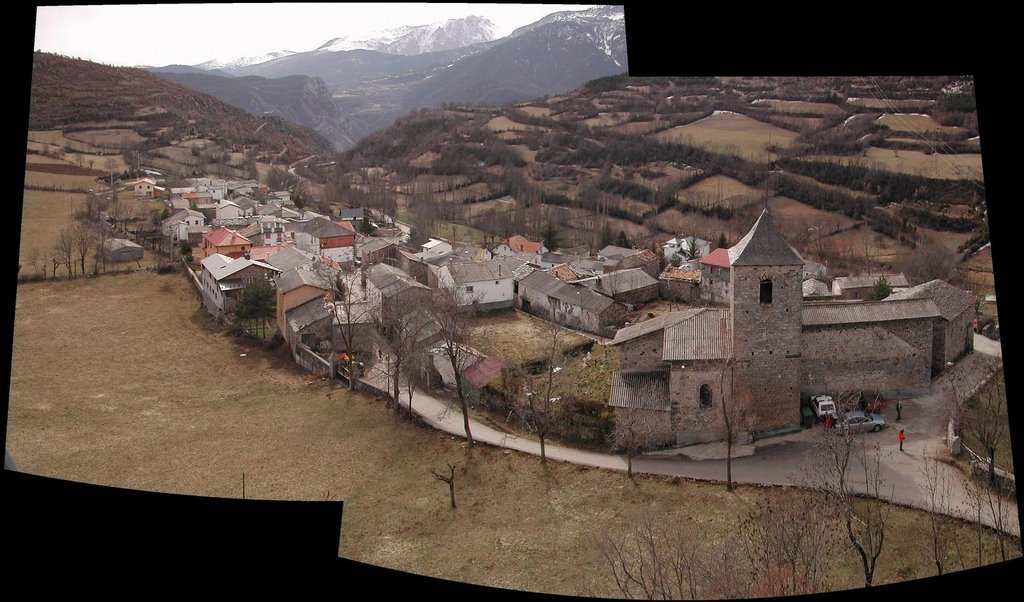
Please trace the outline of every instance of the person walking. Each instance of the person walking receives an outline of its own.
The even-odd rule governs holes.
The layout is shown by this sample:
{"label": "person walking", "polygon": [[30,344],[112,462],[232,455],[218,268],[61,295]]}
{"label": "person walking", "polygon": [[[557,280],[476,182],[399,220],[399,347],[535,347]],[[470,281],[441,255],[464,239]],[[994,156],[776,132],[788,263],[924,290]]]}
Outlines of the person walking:
{"label": "person walking", "polygon": [[898,432],[899,447],[900,451],[903,451],[903,445],[905,438],[905,434],[903,429],[900,429],[899,434]]}
{"label": "person walking", "polygon": [[896,405],[897,414],[897,418],[896,420],[898,423],[901,419],[901,414],[903,406],[902,400],[899,400]]}

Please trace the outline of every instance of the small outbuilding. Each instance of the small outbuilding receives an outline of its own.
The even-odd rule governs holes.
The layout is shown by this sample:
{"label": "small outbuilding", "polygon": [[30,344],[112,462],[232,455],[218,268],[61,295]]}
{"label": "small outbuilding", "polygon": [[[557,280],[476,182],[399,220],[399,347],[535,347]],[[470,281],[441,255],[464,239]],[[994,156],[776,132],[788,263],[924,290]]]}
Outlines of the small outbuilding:
{"label": "small outbuilding", "polygon": [[115,238],[105,240],[101,245],[101,254],[106,261],[116,262],[135,261],[141,260],[144,254],[143,247],[128,239]]}

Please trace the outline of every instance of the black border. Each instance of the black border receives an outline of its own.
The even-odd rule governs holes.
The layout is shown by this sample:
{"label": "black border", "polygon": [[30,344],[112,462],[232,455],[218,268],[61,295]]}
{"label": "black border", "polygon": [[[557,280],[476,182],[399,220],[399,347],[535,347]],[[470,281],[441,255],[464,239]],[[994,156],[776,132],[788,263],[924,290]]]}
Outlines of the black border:
{"label": "black border", "polygon": [[[738,5],[673,5],[671,9],[626,2],[626,21],[630,66],[632,75],[823,75],[970,74],[975,77],[986,186],[998,296],[1004,309],[1013,301],[1011,244],[1017,220],[1009,183],[1011,148],[1009,124],[1013,124],[1014,37],[976,22],[975,7],[939,8],[914,4],[903,13],[889,5],[840,5],[800,10],[773,3],[744,8]],[[121,563],[141,564],[159,575],[175,576],[177,566],[191,566],[191,558],[205,558],[227,564],[297,561],[293,547],[233,549],[222,541],[195,539],[179,546],[156,542],[148,533],[156,517],[178,515],[179,528],[192,505],[209,514],[222,504],[242,522],[259,520],[273,529],[284,527],[293,519],[257,517],[262,502],[179,496],[117,489],[3,471],[4,499],[21,504],[7,510],[7,549],[15,554],[11,563],[54,573],[77,567],[105,567],[114,578]],[[376,592],[462,594],[522,598],[524,593],[434,579],[336,558],[324,564],[305,558],[305,569],[331,578],[340,594],[352,585],[373,587]],[[990,587],[1013,581],[1024,562],[1019,559],[940,577],[882,586],[883,593],[901,596],[976,590],[982,582]],[[17,91],[30,89],[35,6],[7,8],[13,19],[7,35],[13,38],[8,63],[15,94],[8,97],[8,107],[27,116],[29,99]],[[18,238],[7,236],[2,264],[8,277],[9,294],[3,296],[3,343],[12,349]],[[8,160],[12,176],[6,179],[12,190],[21,176],[27,120],[15,124]],[[1022,390],[1013,368],[1018,367],[1018,344],[1004,346],[1008,392]],[[1018,341],[1018,320],[1010,310],[1000,314],[1003,341]],[[340,524],[340,504],[316,503],[294,515],[314,523],[321,509],[331,508]],[[1011,437],[1019,442],[1022,411],[1010,404]],[[195,521],[206,533],[229,532],[226,523]],[[122,526],[113,526],[114,514],[98,512],[94,502],[121,510]],[[855,590],[820,595],[825,599],[852,599],[863,592]],[[0,370],[5,389],[10,387],[10,362]],[[1024,465],[1024,453],[1018,443],[1013,454],[1016,466]],[[11,222],[21,224],[21,204],[15,206]],[[278,544],[289,547],[287,528]],[[334,551],[340,530],[333,527]],[[537,598],[559,598],[525,594]]]}

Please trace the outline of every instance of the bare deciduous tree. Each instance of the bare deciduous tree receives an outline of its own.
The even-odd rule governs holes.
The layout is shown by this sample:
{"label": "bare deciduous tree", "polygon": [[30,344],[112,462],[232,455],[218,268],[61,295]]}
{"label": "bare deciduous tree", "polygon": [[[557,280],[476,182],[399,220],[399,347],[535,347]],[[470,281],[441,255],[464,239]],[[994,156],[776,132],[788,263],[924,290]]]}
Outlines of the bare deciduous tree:
{"label": "bare deciduous tree", "polygon": [[450,473],[447,475],[442,474],[431,468],[432,475],[437,479],[447,484],[449,489],[450,497],[450,505],[452,509],[456,509],[455,486],[455,467],[456,466],[449,462],[447,464]]}
{"label": "bare deciduous tree", "polygon": [[71,233],[73,246],[75,251],[78,255],[82,275],[86,274],[86,269],[85,264],[88,253],[94,248],[97,241],[97,232],[91,225],[84,223],[79,223],[73,228]]}
{"label": "bare deciduous tree", "polygon": [[73,277],[75,264],[73,257],[75,251],[74,236],[74,226],[70,225],[62,229],[58,236],[55,246],[55,254],[61,265],[65,266],[67,270],[69,278]]}
{"label": "bare deciduous tree", "polygon": [[699,585],[704,576],[705,569],[701,562],[705,552],[701,541],[682,528],[679,523],[646,516],[635,522],[622,537],[605,534],[597,543],[608,567],[614,585],[624,598],[654,600],[697,599],[700,592]]}
{"label": "bare deciduous tree", "polygon": [[552,425],[557,418],[559,409],[555,374],[564,368],[565,357],[562,349],[566,330],[562,325],[556,322],[546,322],[544,356],[545,368],[542,379],[538,387],[525,375],[520,379],[521,385],[514,397],[516,410],[523,421],[539,438],[541,450],[541,462],[546,464],[546,438]]}
{"label": "bare deciduous tree", "polygon": [[816,593],[825,589],[839,543],[838,532],[833,521],[808,519],[812,517],[826,517],[830,507],[823,496],[797,491],[770,491],[755,507],[744,524],[746,550],[752,573],[752,585],[757,596],[783,596]]}
{"label": "bare deciduous tree", "polygon": [[[820,442],[816,449],[816,454],[822,465],[822,488],[827,492],[852,547],[861,562],[865,579],[865,588],[872,585],[878,559],[883,549],[892,507],[888,502],[892,500],[893,486],[886,492],[884,479],[881,473],[882,453],[877,443],[871,450],[867,449],[862,439],[848,431],[836,430],[827,430],[820,433]],[[859,499],[854,482],[855,478],[867,497]]]}
{"label": "bare deciduous tree", "polygon": [[336,317],[341,345],[351,362],[349,384],[350,390],[355,388],[354,365],[357,347],[356,342],[359,325],[370,322],[372,314],[366,293],[363,273],[350,270],[334,270],[324,263],[318,261],[315,271],[332,287],[328,296]]}
{"label": "bare deciduous tree", "polygon": [[913,283],[917,284],[930,281],[934,279],[950,280],[954,275],[959,264],[959,260],[955,252],[939,242],[926,239],[917,244],[913,252],[906,255],[897,262],[896,268],[905,274]]}
{"label": "bare deciduous tree", "polygon": [[996,487],[995,454],[1002,444],[1006,433],[1007,423],[1005,389],[1001,372],[972,399],[968,402],[963,416],[962,427],[966,434],[980,445],[986,455],[988,464],[988,483],[990,487]]}
{"label": "bare deciduous tree", "polygon": [[925,478],[925,490],[928,497],[928,516],[931,536],[928,542],[928,546],[938,575],[942,575],[948,568],[948,561],[954,536],[953,522],[950,516],[951,492],[952,483],[947,472],[939,460],[933,457],[927,457],[921,468],[922,473]]}
{"label": "bare deciduous tree", "polygon": [[469,448],[472,449],[474,443],[471,432],[468,402],[463,381],[463,376],[469,351],[467,347],[469,336],[469,324],[470,312],[460,309],[458,293],[451,288],[440,286],[434,291],[428,313],[436,324],[437,329],[438,343],[445,357],[450,363],[452,367],[458,401],[463,415],[464,427]]}
{"label": "bare deciduous tree", "polygon": [[615,422],[610,434],[610,439],[613,446],[624,451],[627,456],[627,474],[631,479],[633,475],[632,467],[634,458],[637,454],[651,446],[656,436],[659,410],[636,408],[625,411],[616,412]]}

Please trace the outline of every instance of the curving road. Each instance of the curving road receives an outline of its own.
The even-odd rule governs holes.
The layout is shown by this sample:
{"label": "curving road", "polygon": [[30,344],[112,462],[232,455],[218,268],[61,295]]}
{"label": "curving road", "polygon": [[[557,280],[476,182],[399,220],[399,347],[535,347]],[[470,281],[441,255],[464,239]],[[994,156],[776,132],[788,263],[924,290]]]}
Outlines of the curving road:
{"label": "curving road", "polygon": [[[894,408],[883,412],[891,427],[880,432],[860,435],[872,455],[876,443],[881,457],[884,488],[894,502],[930,511],[924,468],[926,458],[944,456],[945,435],[953,397],[965,395],[979,384],[1001,363],[998,343],[976,334],[975,351],[933,381],[930,396],[904,401],[903,418],[899,424],[906,432],[904,451],[899,451]],[[814,452],[816,439],[824,435],[819,427],[739,446],[734,452],[731,472],[736,483],[817,487]],[[643,454],[633,459],[634,472],[722,482],[726,474],[725,446],[721,442]],[[456,436],[465,437],[463,420],[456,403],[421,391],[413,394],[413,409],[428,425]],[[550,459],[624,472],[628,468],[625,456],[584,451],[548,442],[545,453]],[[540,456],[539,441],[500,431],[471,418],[470,426],[474,441]],[[939,476],[951,482],[951,505],[945,512],[963,519],[972,520],[968,480],[959,469],[938,461]],[[1007,503],[1003,530],[1020,536],[1017,504]],[[373,387],[385,388],[371,369],[362,379]],[[868,493],[865,483],[851,476],[854,486],[862,493]],[[986,509],[981,520],[994,527],[995,521]],[[408,398],[403,394],[399,405],[408,409]]]}

